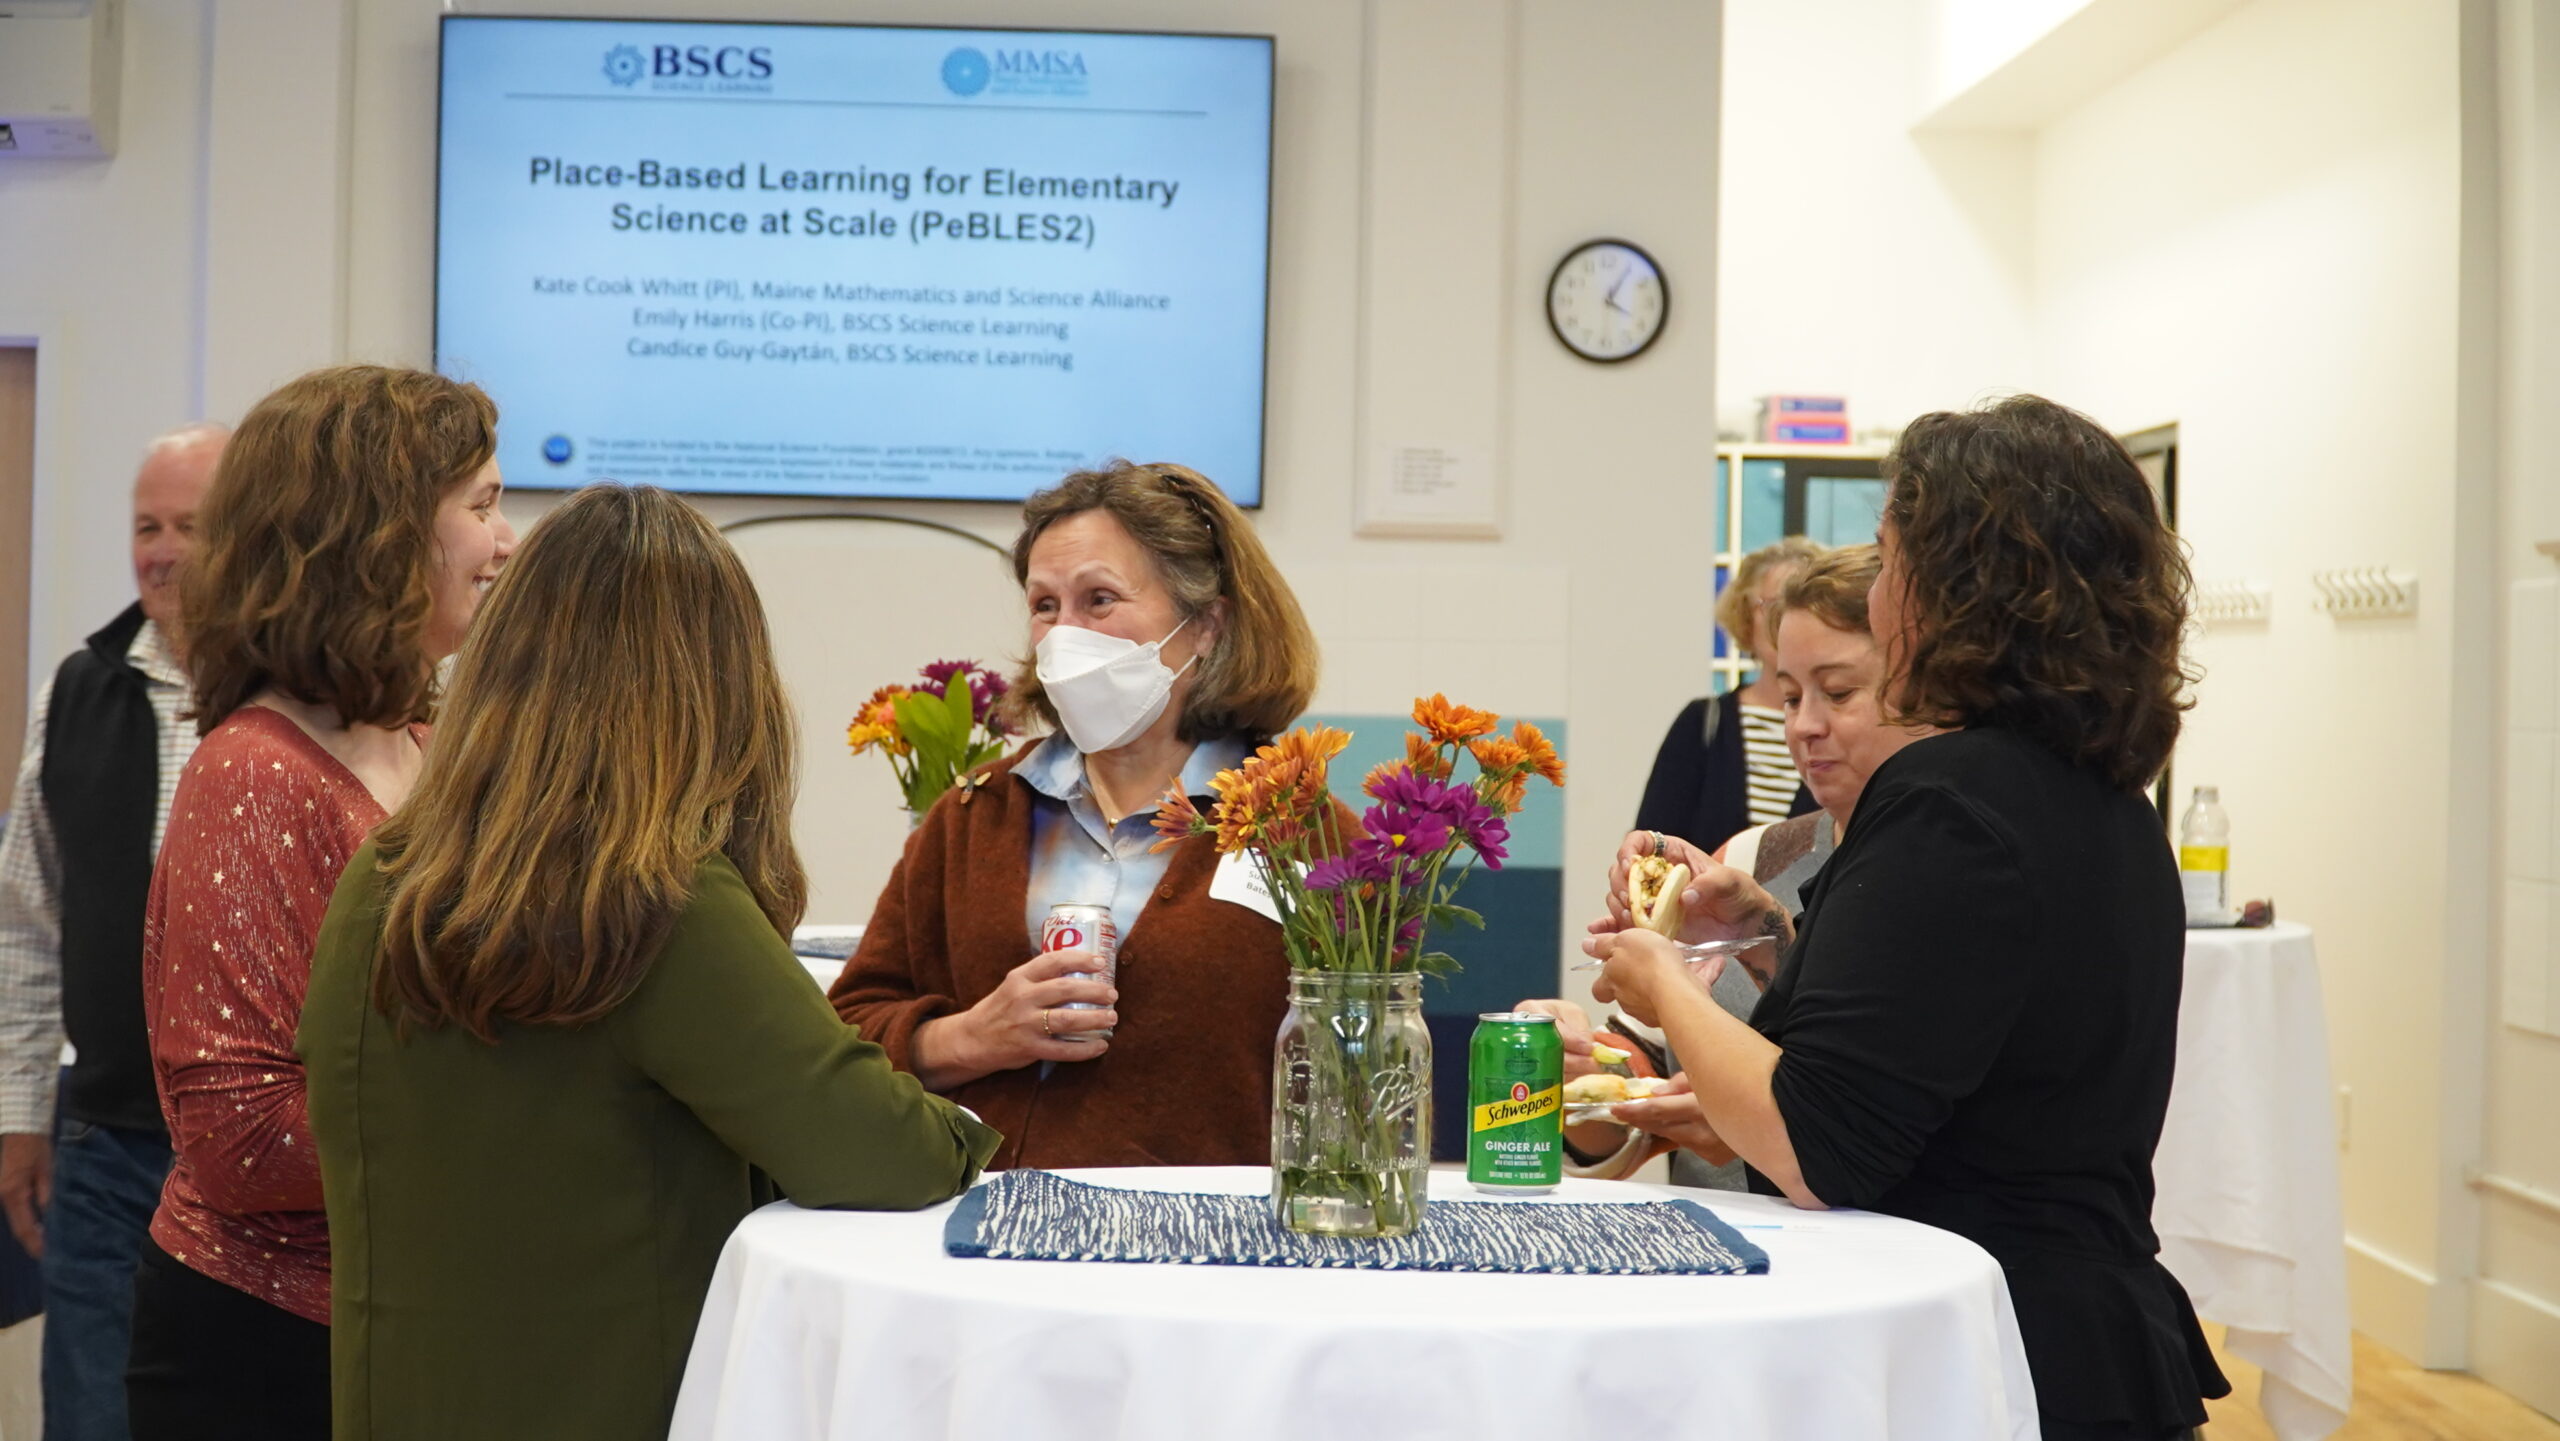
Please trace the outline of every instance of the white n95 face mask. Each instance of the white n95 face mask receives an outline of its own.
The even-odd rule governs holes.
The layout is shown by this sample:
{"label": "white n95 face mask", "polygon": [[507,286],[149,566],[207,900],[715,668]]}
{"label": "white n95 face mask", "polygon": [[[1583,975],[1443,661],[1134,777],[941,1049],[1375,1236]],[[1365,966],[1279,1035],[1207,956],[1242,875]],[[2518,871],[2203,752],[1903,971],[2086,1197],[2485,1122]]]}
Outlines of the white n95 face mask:
{"label": "white n95 face mask", "polygon": [[1168,703],[1171,687],[1181,673],[1166,668],[1159,659],[1162,647],[1188,624],[1187,619],[1159,641],[1142,644],[1075,626],[1055,624],[1035,647],[1035,671],[1071,742],[1085,754],[1115,749],[1132,741],[1158,719]]}

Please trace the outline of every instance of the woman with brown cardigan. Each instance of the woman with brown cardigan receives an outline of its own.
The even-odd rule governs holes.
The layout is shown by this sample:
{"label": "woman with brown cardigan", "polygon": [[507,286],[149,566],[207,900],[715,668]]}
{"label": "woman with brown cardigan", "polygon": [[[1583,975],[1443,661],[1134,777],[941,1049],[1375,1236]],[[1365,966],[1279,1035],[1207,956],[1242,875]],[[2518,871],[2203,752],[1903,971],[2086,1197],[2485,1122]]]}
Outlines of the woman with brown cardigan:
{"label": "woman with brown cardigan", "polygon": [[[1315,690],[1316,648],[1298,603],[1239,511],[1207,478],[1177,465],[1121,465],[1073,475],[1031,499],[1012,555],[1027,607],[1033,651],[1011,694],[1024,716],[1054,730],[946,794],[919,824],[831,996],[839,1013],[931,1089],[971,1109],[1006,1137],[991,1168],[1266,1163],[1271,1044],[1287,1004],[1281,931],[1201,836],[1159,851],[1151,819],[1173,787],[1207,804],[1211,779],[1298,717]],[[1039,925],[1052,904],[1108,905],[1120,935],[1116,981],[1098,979],[1088,951],[1039,952]]]}

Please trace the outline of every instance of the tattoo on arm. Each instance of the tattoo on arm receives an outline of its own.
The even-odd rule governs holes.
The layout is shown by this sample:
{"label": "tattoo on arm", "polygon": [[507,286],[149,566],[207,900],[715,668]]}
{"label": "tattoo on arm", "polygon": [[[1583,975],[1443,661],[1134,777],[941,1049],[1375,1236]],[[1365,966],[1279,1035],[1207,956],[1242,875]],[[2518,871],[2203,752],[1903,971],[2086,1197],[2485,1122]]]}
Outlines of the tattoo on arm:
{"label": "tattoo on arm", "polygon": [[1744,952],[1739,958],[1747,973],[1751,975],[1761,990],[1765,992],[1774,980],[1778,965],[1778,957],[1793,940],[1793,928],[1791,920],[1782,908],[1772,906],[1763,912],[1760,921],[1762,934],[1772,937],[1776,943],[1773,947],[1757,948]]}

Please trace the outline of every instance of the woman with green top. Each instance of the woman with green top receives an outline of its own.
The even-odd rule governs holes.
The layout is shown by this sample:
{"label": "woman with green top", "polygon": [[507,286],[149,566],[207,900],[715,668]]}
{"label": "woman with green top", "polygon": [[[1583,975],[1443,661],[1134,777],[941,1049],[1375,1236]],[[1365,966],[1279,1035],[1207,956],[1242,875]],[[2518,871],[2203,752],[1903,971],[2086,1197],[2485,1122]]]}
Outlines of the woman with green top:
{"label": "woman with green top", "polygon": [[736,555],[695,510],[654,488],[593,487],[544,519],[495,588],[464,650],[416,790],[349,863],[319,936],[299,1036],[332,1236],[332,1387],[336,1437],[585,1440],[664,1437],[700,1308],[724,1240],[743,1215],[780,1194],[807,1206],[921,1209],[967,1187],[1000,1138],[902,1073],[838,1019],[784,941],[802,911],[806,881],[789,835],[795,740],[758,598]]}

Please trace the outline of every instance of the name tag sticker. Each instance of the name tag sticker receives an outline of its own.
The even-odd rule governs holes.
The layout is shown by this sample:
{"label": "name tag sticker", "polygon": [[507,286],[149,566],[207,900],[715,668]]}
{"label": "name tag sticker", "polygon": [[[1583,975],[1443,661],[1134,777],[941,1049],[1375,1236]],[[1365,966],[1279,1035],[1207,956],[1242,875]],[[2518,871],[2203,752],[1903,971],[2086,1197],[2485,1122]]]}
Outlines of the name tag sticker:
{"label": "name tag sticker", "polygon": [[1210,899],[1232,902],[1245,907],[1278,924],[1280,917],[1259,863],[1243,853],[1228,853],[1219,858],[1209,890]]}

